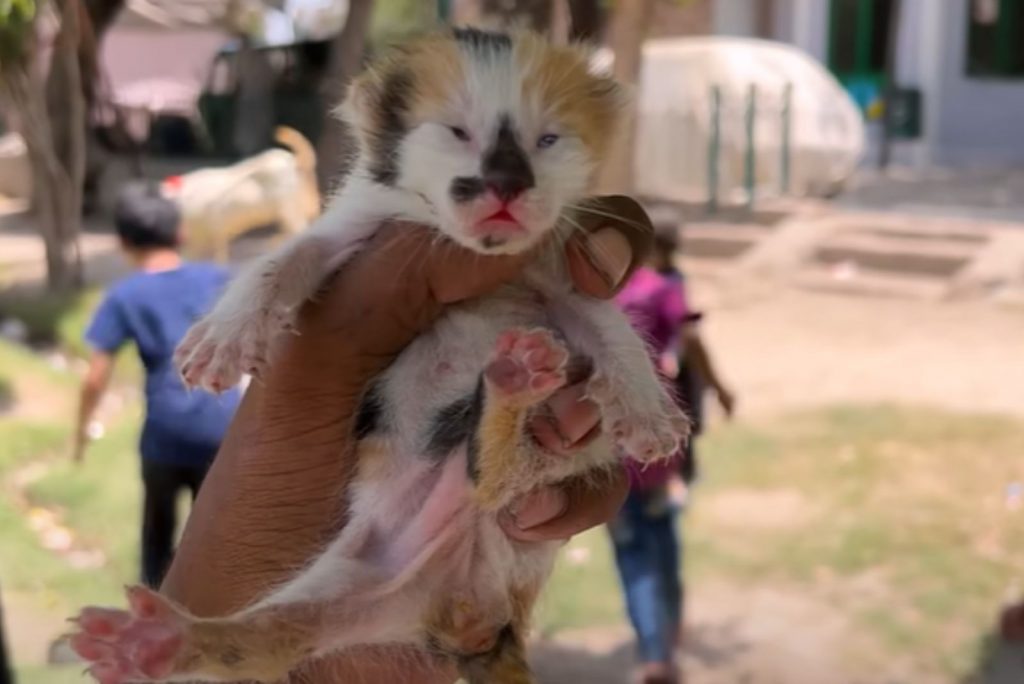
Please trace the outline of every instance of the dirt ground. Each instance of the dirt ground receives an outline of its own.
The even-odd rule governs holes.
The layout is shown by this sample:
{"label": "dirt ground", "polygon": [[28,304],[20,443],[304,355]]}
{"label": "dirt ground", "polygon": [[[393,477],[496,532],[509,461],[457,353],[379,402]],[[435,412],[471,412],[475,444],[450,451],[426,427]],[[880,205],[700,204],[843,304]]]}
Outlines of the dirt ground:
{"label": "dirt ground", "polygon": [[[722,372],[739,395],[739,420],[765,419],[792,409],[842,402],[909,402],[960,411],[1004,413],[1024,417],[1024,311],[983,302],[950,303],[868,298],[809,293],[791,289],[734,287],[712,278],[692,282],[693,300],[707,311],[704,334]],[[684,661],[689,682],[703,684],[952,684],[925,677],[900,662],[877,662],[877,647],[855,632],[822,592],[770,586],[701,585],[691,596],[689,643]],[[626,627],[566,633],[555,643],[538,644],[534,655],[542,683],[578,682],[617,684],[628,682],[632,656],[630,631]],[[791,518],[813,515],[793,492],[781,492],[769,502],[751,502],[746,492],[738,491],[715,503],[714,515],[754,521],[763,526],[787,525]],[[973,684],[1008,684],[1024,681],[1024,653],[998,647],[988,662],[991,669]],[[850,661],[851,650],[863,657]],[[761,512],[750,517],[752,506]]]}

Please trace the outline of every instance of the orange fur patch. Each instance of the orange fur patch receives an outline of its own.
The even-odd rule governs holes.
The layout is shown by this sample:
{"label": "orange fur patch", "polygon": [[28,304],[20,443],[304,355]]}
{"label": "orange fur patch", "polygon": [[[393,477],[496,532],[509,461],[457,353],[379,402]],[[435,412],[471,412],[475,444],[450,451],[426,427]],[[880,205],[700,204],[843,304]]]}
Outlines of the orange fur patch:
{"label": "orange fur patch", "polygon": [[526,102],[537,101],[550,112],[568,130],[578,135],[596,160],[600,161],[604,156],[615,133],[624,110],[625,96],[623,89],[614,80],[592,74],[589,69],[588,57],[583,49],[571,46],[554,46],[536,34],[522,33],[515,37],[516,57],[523,71],[523,97]]}

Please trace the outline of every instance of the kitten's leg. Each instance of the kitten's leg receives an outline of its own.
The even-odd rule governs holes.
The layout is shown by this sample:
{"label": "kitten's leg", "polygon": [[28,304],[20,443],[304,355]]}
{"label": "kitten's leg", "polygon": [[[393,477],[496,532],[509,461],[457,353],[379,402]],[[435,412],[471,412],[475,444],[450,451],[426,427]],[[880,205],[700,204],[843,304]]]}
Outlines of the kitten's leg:
{"label": "kitten's leg", "polygon": [[312,296],[332,270],[350,258],[377,226],[374,222],[343,226],[321,225],[319,230],[301,233],[237,277],[211,313],[192,327],[176,351],[175,360],[187,384],[219,392],[237,385],[243,373],[258,374],[268,361],[272,345],[279,333],[291,330],[299,307]]}
{"label": "kitten's leg", "polygon": [[410,628],[408,596],[397,594],[366,601],[357,595],[318,602],[279,604],[245,611],[225,618],[197,618],[159,594],[143,587],[128,589],[130,611],[91,607],[84,609],[75,621],[80,631],[71,637],[72,648],[90,664],[89,671],[101,684],[122,684],[128,682],[239,681],[278,682],[306,658],[349,645],[412,642],[423,636]]}
{"label": "kitten's leg", "polygon": [[493,358],[482,375],[480,424],[468,447],[470,452],[469,467],[474,480],[476,501],[484,510],[495,511],[506,505],[511,494],[509,490],[510,475],[522,463],[524,451],[532,449],[524,426],[530,409],[541,403],[566,383],[565,366],[569,353],[548,331],[513,329],[500,334]]}
{"label": "kitten's leg", "polygon": [[90,663],[89,672],[103,684],[119,684],[130,681],[235,681],[246,679],[274,681],[282,677],[300,661],[314,652],[321,630],[322,606],[297,604],[243,617],[235,616],[217,619],[196,618],[157,593],[142,587],[128,589],[130,611],[88,607],[75,620],[80,631],[71,637],[71,645],[78,654]]}
{"label": "kitten's leg", "polygon": [[[512,611],[511,620],[501,628],[490,632],[487,650],[449,650],[455,657],[459,672],[468,684],[535,684],[526,657],[525,638],[529,620],[540,586],[528,587],[511,587],[509,594]],[[435,628],[428,632],[433,643],[461,643],[453,636],[446,636],[446,631]],[[464,642],[467,633],[463,632],[461,637]],[[454,636],[460,632],[448,632]],[[456,610],[448,613],[458,615]]]}
{"label": "kitten's leg", "polygon": [[572,294],[558,298],[551,307],[554,319],[574,350],[592,357],[595,371],[588,388],[589,397],[601,407],[603,425],[627,455],[644,461],[667,457],[674,453],[689,433],[689,422],[655,372],[648,351],[623,314],[608,303]]}

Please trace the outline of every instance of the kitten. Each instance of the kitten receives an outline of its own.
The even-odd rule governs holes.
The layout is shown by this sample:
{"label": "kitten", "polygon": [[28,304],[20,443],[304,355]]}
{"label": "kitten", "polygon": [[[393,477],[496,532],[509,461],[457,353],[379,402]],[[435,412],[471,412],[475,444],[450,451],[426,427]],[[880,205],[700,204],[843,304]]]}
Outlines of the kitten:
{"label": "kitten", "polygon": [[[589,72],[586,55],[573,48],[552,46],[535,35],[460,30],[407,43],[355,80],[342,111],[359,139],[358,160],[345,186],[313,227],[239,277],[213,312],[190,332],[177,354],[187,382],[220,391],[268,361],[277,335],[293,326],[297,310],[386,218],[403,218],[436,227],[445,237],[482,254],[517,253],[547,243],[520,279],[489,297],[449,308],[428,332],[417,338],[367,390],[356,422],[359,468],[352,485],[348,524],[326,549],[293,579],[247,609],[226,617],[201,620],[145,588],[129,590],[130,612],[87,607],[78,619],[81,632],[72,640],[79,653],[94,661],[91,672],[105,684],[133,681],[276,681],[304,659],[361,645],[413,644],[454,662],[470,684],[510,684],[532,682],[523,649],[533,603],[550,572],[559,543],[518,543],[502,533],[496,515],[514,499],[541,485],[606,470],[622,452],[646,461],[671,455],[684,437],[688,425],[658,380],[644,345],[614,305],[574,293],[562,249],[581,204],[622,112],[625,97],[617,83]],[[565,380],[570,357],[591,364],[588,396],[600,406],[604,434],[570,458],[551,457],[525,431],[526,420]]]}

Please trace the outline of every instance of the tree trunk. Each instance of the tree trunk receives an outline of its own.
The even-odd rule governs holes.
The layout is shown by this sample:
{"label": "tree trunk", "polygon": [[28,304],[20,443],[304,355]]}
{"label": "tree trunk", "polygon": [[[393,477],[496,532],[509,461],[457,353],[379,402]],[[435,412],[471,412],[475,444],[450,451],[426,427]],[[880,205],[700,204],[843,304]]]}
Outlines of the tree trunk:
{"label": "tree trunk", "polygon": [[362,67],[367,45],[366,40],[374,6],[373,0],[349,0],[349,11],[344,28],[334,39],[331,47],[330,62],[326,77],[324,123],[318,146],[317,176],[322,196],[326,197],[335,187],[347,169],[351,154],[352,142],[344,124],[333,112],[344,98],[349,83]]}
{"label": "tree trunk", "polygon": [[[43,94],[43,84],[33,77],[33,70],[29,67],[5,73],[2,91],[5,99],[17,115],[32,171],[35,222],[44,242],[48,287],[54,291],[70,291],[81,285],[81,261],[79,255],[77,241],[80,218],[79,193],[66,170],[61,164],[54,149],[53,136]],[[55,54],[53,59],[60,59],[61,55]]]}
{"label": "tree trunk", "polygon": [[499,26],[522,27],[546,34],[550,29],[553,13],[553,0],[480,0],[480,8],[484,20],[496,22]]}
{"label": "tree trunk", "polygon": [[[630,0],[617,3],[612,17],[611,34],[611,44],[614,54],[613,76],[623,84],[634,86],[638,81],[642,59],[642,52],[652,13],[654,0]],[[620,134],[613,139],[607,158],[600,175],[599,186],[602,192],[629,194],[634,190],[634,164],[636,121],[636,105],[630,111]]]}
{"label": "tree trunk", "polygon": [[603,32],[605,16],[601,0],[567,0],[571,18],[569,37],[572,42],[598,42]]}
{"label": "tree trunk", "polygon": [[[53,0],[62,17],[62,26],[67,19],[74,32],[69,36],[74,43],[74,59],[53,59],[46,83],[46,100],[54,137],[54,148],[62,164],[70,170],[78,163],[76,147],[80,133],[83,146],[89,134],[89,114],[95,105],[101,76],[99,61],[100,41],[124,5],[124,0]],[[82,106],[69,100],[76,88],[81,92]],[[62,28],[57,40],[62,40],[66,33]],[[80,132],[73,129],[81,128]]]}
{"label": "tree trunk", "polygon": [[22,64],[9,66],[0,80],[0,88],[19,121],[33,175],[33,206],[36,222],[45,246],[48,284],[51,290],[66,291],[79,287],[82,282],[82,262],[78,243],[85,165],[85,132],[86,110],[80,65],[80,39],[83,14],[79,0],[53,0],[60,19],[60,27],[54,41],[51,68],[64,91],[56,131],[47,104],[48,84],[44,83],[31,57]]}

